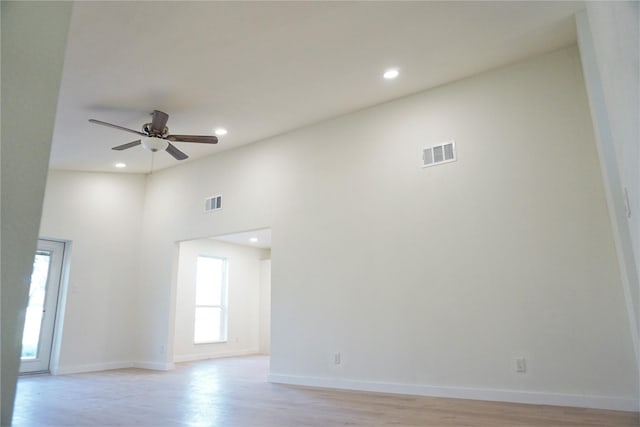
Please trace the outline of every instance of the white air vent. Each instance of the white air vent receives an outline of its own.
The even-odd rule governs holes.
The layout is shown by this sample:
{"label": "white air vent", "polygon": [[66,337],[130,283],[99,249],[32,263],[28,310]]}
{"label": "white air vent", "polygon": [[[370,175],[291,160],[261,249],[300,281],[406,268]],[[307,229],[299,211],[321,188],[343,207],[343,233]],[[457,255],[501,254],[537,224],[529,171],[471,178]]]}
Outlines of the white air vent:
{"label": "white air vent", "polygon": [[217,196],[212,196],[205,199],[205,212],[209,212],[221,209],[222,207],[221,199],[222,195],[215,195]]}
{"label": "white air vent", "polygon": [[449,141],[444,143],[424,148],[422,152],[422,167],[426,167],[433,166],[438,164],[456,161],[455,141]]}

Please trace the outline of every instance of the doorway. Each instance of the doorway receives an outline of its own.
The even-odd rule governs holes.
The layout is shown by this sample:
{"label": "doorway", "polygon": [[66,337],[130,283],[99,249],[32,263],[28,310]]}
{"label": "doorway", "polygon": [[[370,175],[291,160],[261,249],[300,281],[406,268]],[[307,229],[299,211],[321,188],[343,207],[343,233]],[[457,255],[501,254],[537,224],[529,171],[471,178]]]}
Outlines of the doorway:
{"label": "doorway", "polygon": [[35,256],[29,291],[29,298],[26,313],[23,333],[20,369],[20,374],[42,372],[48,372],[50,363],[57,311],[59,294],[63,268],[65,242],[39,239]]}
{"label": "doorway", "polygon": [[[259,354],[268,354],[270,347],[270,282],[271,234],[269,228],[240,233],[178,242],[173,341],[173,362],[202,360],[211,358]],[[211,312],[209,316],[203,315],[206,311]],[[213,264],[222,266],[213,269]]]}

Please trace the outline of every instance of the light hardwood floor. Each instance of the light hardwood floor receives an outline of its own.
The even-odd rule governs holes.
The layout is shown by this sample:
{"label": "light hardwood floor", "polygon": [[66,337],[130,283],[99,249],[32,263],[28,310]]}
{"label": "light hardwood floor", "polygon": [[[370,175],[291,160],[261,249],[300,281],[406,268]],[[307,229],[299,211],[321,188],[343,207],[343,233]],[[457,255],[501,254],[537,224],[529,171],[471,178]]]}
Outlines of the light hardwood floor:
{"label": "light hardwood floor", "polygon": [[268,357],[243,357],[179,364],[176,370],[168,372],[127,369],[77,375],[24,377],[19,380],[14,419],[14,426],[223,426],[256,427],[320,426],[325,427],[346,425],[359,426],[472,426],[476,427],[523,426],[639,426],[636,413],[503,403],[304,388],[272,384],[266,381]]}

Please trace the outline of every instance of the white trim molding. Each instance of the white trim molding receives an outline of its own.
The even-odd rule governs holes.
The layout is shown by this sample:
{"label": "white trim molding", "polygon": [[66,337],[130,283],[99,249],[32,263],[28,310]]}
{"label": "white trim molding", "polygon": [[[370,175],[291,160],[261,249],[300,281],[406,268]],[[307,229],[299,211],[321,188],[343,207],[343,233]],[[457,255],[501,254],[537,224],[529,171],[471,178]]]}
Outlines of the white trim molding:
{"label": "white trim molding", "polygon": [[211,354],[191,354],[175,356],[173,361],[176,363],[197,361],[213,359],[232,357],[239,357],[244,356],[255,355],[259,354],[259,350],[256,348],[252,349],[242,350]]}
{"label": "white trim molding", "polygon": [[54,368],[50,371],[52,375],[63,375],[83,373],[103,371],[130,368],[135,365],[131,362],[109,362],[105,363],[101,363],[89,364],[70,366],[65,366]]}
{"label": "white trim molding", "polygon": [[175,369],[175,364],[171,362],[142,362],[138,361],[133,363],[131,367],[142,369],[154,370],[163,371],[167,371]]}
{"label": "white trim molding", "polygon": [[499,389],[486,389],[462,387],[436,386],[429,385],[376,382],[334,378],[301,376],[271,373],[267,376],[269,382],[282,384],[324,388],[351,390],[396,394],[492,401],[542,405],[563,406],[626,411],[638,411],[639,407],[638,402],[632,398],[626,398],[603,396],[579,395]]}

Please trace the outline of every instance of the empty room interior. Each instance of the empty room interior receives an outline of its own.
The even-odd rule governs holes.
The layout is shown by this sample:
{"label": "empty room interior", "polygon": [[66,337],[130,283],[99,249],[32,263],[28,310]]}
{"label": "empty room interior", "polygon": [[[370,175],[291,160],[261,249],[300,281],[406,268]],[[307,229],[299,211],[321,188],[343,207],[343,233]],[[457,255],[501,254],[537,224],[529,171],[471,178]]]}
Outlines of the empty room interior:
{"label": "empty room interior", "polygon": [[640,133],[639,2],[604,2],[39,2],[1,1],[2,86],[1,211],[2,425],[204,425],[227,426],[364,425],[637,425],[640,399],[639,351],[640,269]]}

